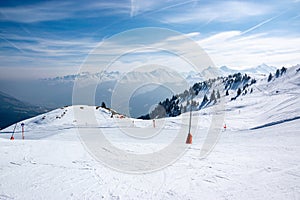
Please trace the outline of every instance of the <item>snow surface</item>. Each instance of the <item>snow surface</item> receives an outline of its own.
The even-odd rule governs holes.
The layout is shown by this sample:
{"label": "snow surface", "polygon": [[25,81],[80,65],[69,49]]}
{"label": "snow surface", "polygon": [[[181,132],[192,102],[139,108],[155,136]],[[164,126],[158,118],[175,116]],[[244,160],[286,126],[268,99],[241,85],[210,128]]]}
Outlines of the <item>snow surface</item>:
{"label": "snow surface", "polygon": [[[77,130],[82,129],[104,130],[107,137],[115,146],[126,151],[136,153],[151,153],[160,149],[172,141],[180,127],[187,127],[186,120],[189,116],[188,112],[178,117],[157,120],[157,125],[154,129],[151,121],[145,121],[127,118],[123,119],[110,118],[110,112],[104,109],[88,106],[71,106],[58,109],[24,121],[25,125],[25,140],[21,140],[21,128],[20,123],[16,126],[15,141],[9,141],[14,125],[0,131],[0,199],[296,199],[300,199],[300,125],[299,121],[300,111],[300,77],[294,70],[289,70],[287,74],[269,83],[264,79],[259,81],[254,88],[254,92],[241,97],[234,101],[230,101],[230,97],[222,97],[226,100],[224,122],[228,127],[222,133],[215,147],[207,157],[203,158],[199,156],[203,141],[208,130],[212,114],[218,115],[222,110],[215,110],[211,107],[194,112],[192,132],[198,127],[197,134],[185,154],[175,162],[164,168],[150,173],[134,174],[126,173],[114,170],[97,161],[82,144]],[[156,132],[157,128],[163,130],[165,134],[161,136],[157,135],[147,140],[135,140],[122,132],[120,126],[125,130],[136,130],[141,133],[145,130]],[[84,116],[84,112],[89,109],[94,110],[98,124],[89,123],[88,117]],[[83,112],[82,118],[73,118],[75,109]]]}

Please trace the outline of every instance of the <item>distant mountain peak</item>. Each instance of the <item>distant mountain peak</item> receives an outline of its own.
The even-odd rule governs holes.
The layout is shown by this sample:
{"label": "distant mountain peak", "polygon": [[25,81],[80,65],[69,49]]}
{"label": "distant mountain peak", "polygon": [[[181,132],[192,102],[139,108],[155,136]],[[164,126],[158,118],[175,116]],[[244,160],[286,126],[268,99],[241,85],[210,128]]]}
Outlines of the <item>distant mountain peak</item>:
{"label": "distant mountain peak", "polygon": [[220,69],[224,74],[225,75],[232,74],[240,72],[241,73],[258,74],[265,74],[274,73],[272,72],[276,71],[276,67],[267,65],[268,64],[263,63],[255,67],[251,68],[247,68],[239,70],[237,69],[232,69],[226,66],[221,66]]}
{"label": "distant mountain peak", "polygon": [[264,73],[268,73],[272,72],[276,70],[276,67],[267,65],[268,64],[262,63],[263,64],[259,65],[255,68],[257,72]]}

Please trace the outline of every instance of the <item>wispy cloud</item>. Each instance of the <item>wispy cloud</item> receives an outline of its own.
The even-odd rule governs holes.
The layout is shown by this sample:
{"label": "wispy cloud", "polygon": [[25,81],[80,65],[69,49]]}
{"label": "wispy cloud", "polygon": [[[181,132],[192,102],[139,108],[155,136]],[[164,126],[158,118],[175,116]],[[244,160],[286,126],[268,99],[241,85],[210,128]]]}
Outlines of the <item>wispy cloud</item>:
{"label": "wispy cloud", "polygon": [[233,67],[240,68],[251,67],[256,66],[264,62],[275,66],[286,65],[294,65],[299,63],[300,53],[300,37],[295,36],[291,36],[287,37],[286,35],[276,36],[269,35],[268,33],[264,33],[248,35],[243,35],[243,32],[239,31],[230,31],[228,32],[219,33],[208,38],[205,38],[198,41],[199,45],[204,48],[211,57],[217,66],[226,65]]}
{"label": "wispy cloud", "polygon": [[173,15],[170,13],[162,17],[162,20],[169,23],[182,23],[203,22],[207,22],[213,20],[221,22],[230,22],[239,20],[251,17],[264,15],[268,13],[272,10],[270,5],[266,5],[261,3],[248,2],[236,1],[224,1],[220,2],[217,2],[205,4],[202,5],[200,1],[196,6],[190,7],[184,12],[179,13],[175,15]]}
{"label": "wispy cloud", "polygon": [[[41,38],[34,38],[10,35],[9,40],[20,40],[19,46],[21,46],[24,52],[14,53],[6,52],[0,56],[2,70],[9,72],[18,71],[34,70],[35,68],[43,77],[47,77],[47,70],[51,76],[55,74],[55,69],[60,69],[56,74],[66,75],[63,73],[76,73],[86,56],[90,54],[89,64],[97,70],[103,59],[115,57],[119,52],[129,52],[113,62],[111,67],[115,70],[130,69],[133,67],[143,66],[147,64],[158,64],[166,66],[171,66],[182,71],[190,69],[190,67],[181,57],[174,54],[166,52],[162,53],[160,48],[167,42],[174,43],[183,50],[191,48],[179,37],[170,37],[153,44],[154,49],[137,49],[137,51],[130,52],[130,45],[126,45],[117,41],[110,43],[105,48],[101,48],[97,51],[92,52],[93,48],[99,43],[90,39],[70,40],[57,40]],[[206,37],[197,32],[185,34],[185,36],[193,38],[208,54],[216,66],[221,66],[226,65],[235,68],[243,68],[256,66],[264,62],[273,66],[292,65],[299,63],[300,51],[300,37],[289,35],[273,36],[267,33],[251,34],[243,34],[243,31],[233,30],[218,33],[212,36]],[[200,52],[193,52],[198,57]],[[0,48],[6,47],[3,43]]]}
{"label": "wispy cloud", "polygon": [[82,18],[95,17],[92,11],[101,11],[101,15],[105,15],[128,14],[129,16],[130,10],[130,4],[127,2],[111,2],[107,1],[93,2],[88,3],[86,2],[82,3],[78,3],[70,1],[50,1],[36,4],[19,6],[17,7],[0,7],[0,20],[5,21],[10,21],[24,23],[30,23],[48,21],[52,21],[71,18],[76,18],[80,17]]}
{"label": "wispy cloud", "polygon": [[138,15],[147,13],[148,14],[152,14],[158,12],[159,12],[173,8],[183,6],[189,4],[194,4],[198,2],[198,0],[190,0],[184,1],[178,0],[162,1],[158,1],[140,0],[131,0],[131,16],[136,16]]}
{"label": "wispy cloud", "polygon": [[11,34],[0,34],[0,38],[5,39],[6,43],[0,43],[0,48],[14,48],[24,55],[28,53],[39,55],[50,56],[59,56],[72,55],[85,54],[95,47],[99,41],[96,41],[90,38],[70,39],[65,38],[63,39],[55,39],[39,37],[33,37]]}
{"label": "wispy cloud", "polygon": [[45,21],[57,20],[66,18],[70,17],[71,13],[69,12],[63,12],[63,8],[69,6],[69,3],[57,2],[53,3],[47,2],[48,3],[43,3],[31,5],[15,7],[4,7],[0,8],[0,11],[2,15],[0,20],[6,21],[10,21],[26,23]]}
{"label": "wispy cloud", "polygon": [[[204,36],[199,33],[194,33],[186,34],[186,36],[192,38],[206,51],[213,61],[216,67],[226,65],[231,67],[243,69],[243,68],[252,67],[265,63],[280,67],[281,65],[290,66],[299,63],[300,51],[300,38],[294,35],[276,35],[278,36],[270,35],[267,31],[266,33],[250,34],[251,32],[247,34],[243,34],[244,31],[236,30],[217,33],[217,34],[207,37]],[[188,70],[187,64],[182,61],[181,55],[173,56],[159,53],[166,43],[175,44],[183,52],[187,52],[191,48],[190,43],[186,43],[181,37],[175,37],[173,36],[157,42],[158,43],[153,43],[153,47],[158,49],[145,50],[139,51],[142,53],[137,55],[133,53],[129,60],[118,60],[117,65],[118,69],[134,67],[151,63],[161,64],[167,66],[174,66],[180,70]],[[118,50],[125,52],[129,52],[129,45],[127,46],[123,44],[114,43],[108,45],[108,49],[101,49],[101,51],[111,54],[118,52]],[[202,54],[202,52],[192,52],[194,57]]]}
{"label": "wispy cloud", "polygon": [[1,73],[0,78],[4,79],[8,78],[20,78],[20,73],[23,78],[36,78],[54,76],[76,73],[90,51],[97,45],[99,41],[96,41],[90,38],[69,39],[65,38],[58,39],[18,35],[12,34],[1,34],[0,37],[6,41],[0,43],[0,48],[1,54],[0,58],[1,62]]}
{"label": "wispy cloud", "polygon": [[[234,67],[248,67],[257,65],[263,62],[277,66],[285,64],[294,64],[299,63],[300,52],[299,25],[299,20],[298,0],[289,0],[284,3],[280,0],[270,1],[248,1],[230,0],[226,1],[192,0],[183,1],[179,0],[158,1],[142,0],[117,0],[107,1],[103,0],[97,1],[88,0],[84,2],[72,1],[59,1],[55,0],[38,3],[25,3],[16,7],[0,7],[0,22],[2,28],[0,34],[0,45],[1,75],[6,71],[15,72],[17,68],[43,71],[46,75],[47,70],[59,73],[68,71],[72,68],[75,72],[88,55],[96,59],[91,61],[90,65],[97,66],[101,64],[97,56],[113,56],[119,51],[129,50],[130,45],[136,42],[135,37],[123,39],[131,44],[115,43],[108,44],[107,49],[91,52],[97,45],[101,41],[125,30],[146,26],[157,26],[170,28],[183,33],[198,43],[211,57],[217,66],[226,65]],[[132,66],[142,65],[149,62],[174,66],[184,69],[186,64],[179,62],[180,58],[161,53],[159,49],[167,43],[172,43],[185,50],[189,49],[190,45],[181,41],[182,37],[168,37],[161,32],[154,34],[149,33],[141,34],[143,40],[153,40],[153,46],[159,50],[145,49],[133,54],[127,59],[119,60],[114,63],[117,68],[128,68]],[[197,52],[192,52],[197,56]]]}
{"label": "wispy cloud", "polygon": [[245,34],[254,30],[270,22],[284,14],[286,12],[284,12],[280,13],[280,14],[265,20],[250,28],[242,32],[242,34]]}

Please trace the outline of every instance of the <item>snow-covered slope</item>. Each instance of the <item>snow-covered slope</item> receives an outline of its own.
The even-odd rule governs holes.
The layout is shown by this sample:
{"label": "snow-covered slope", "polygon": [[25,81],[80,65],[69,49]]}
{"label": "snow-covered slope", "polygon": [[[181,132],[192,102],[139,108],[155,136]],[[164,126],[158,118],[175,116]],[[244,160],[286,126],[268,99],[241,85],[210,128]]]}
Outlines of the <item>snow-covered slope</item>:
{"label": "snow-covered slope", "polygon": [[273,125],[283,123],[292,120],[300,119],[300,100],[299,102],[300,94],[300,71],[297,71],[300,67],[299,65],[288,69],[287,73],[277,78],[273,78],[269,83],[266,78],[258,80],[258,83],[253,85],[254,93],[243,96],[235,101],[231,101],[227,103],[228,109],[236,110],[236,114],[232,116],[232,121],[240,121],[241,117],[246,123],[248,128],[260,128]]}
{"label": "snow-covered slope", "polygon": [[270,73],[273,73],[276,69],[275,67],[267,65],[263,63],[263,64],[260,65],[255,67],[243,69],[233,69],[226,66],[216,67],[213,68],[211,67],[204,69],[200,72],[193,72],[193,71],[186,73],[182,73],[182,75],[190,85],[193,85],[194,83],[203,81],[209,78],[215,78],[221,76],[226,76],[231,75],[237,73],[247,74],[252,76],[253,77],[262,77]]}
{"label": "snow-covered slope", "polygon": [[[231,95],[222,97],[225,103],[225,109],[219,110],[211,106],[193,113],[192,133],[194,134],[193,143],[181,158],[167,167],[151,173],[133,174],[122,173],[111,169],[96,161],[82,144],[78,133],[79,129],[105,130],[107,137],[115,146],[126,151],[136,153],[147,153],[158,150],[173,140],[177,130],[188,125],[189,112],[179,116],[170,118],[157,120],[155,129],[151,121],[126,118],[110,118],[111,114],[108,110],[91,106],[72,106],[61,108],[25,121],[25,140],[21,140],[21,126],[17,124],[14,142],[9,140],[14,125],[0,132],[0,199],[176,199],[300,199],[300,181],[300,137],[299,132],[300,100],[300,72],[295,71],[300,67],[295,67],[288,70],[286,74],[269,82],[265,78],[258,81],[253,87],[253,92],[231,101]],[[213,151],[205,159],[199,156],[205,136],[209,127],[212,115],[219,115],[225,110],[224,123],[228,128],[221,131],[221,135]],[[161,136],[157,135],[148,140],[135,140],[127,135],[119,128],[121,123],[123,130],[133,130],[141,134],[145,131],[154,131],[161,129],[166,134]],[[98,123],[91,123],[85,113],[89,110],[93,111]],[[83,113],[78,117],[74,118],[74,111]]]}

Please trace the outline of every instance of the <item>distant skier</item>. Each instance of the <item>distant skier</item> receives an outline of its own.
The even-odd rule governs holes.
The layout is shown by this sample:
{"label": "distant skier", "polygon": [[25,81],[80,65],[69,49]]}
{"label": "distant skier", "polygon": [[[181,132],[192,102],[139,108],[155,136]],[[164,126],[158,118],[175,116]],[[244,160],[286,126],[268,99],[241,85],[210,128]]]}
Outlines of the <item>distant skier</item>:
{"label": "distant skier", "polygon": [[224,130],[225,132],[227,127],[225,123],[224,125]]}

